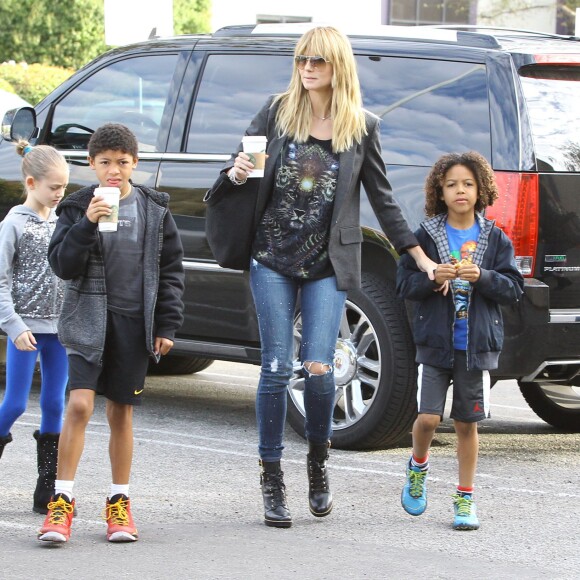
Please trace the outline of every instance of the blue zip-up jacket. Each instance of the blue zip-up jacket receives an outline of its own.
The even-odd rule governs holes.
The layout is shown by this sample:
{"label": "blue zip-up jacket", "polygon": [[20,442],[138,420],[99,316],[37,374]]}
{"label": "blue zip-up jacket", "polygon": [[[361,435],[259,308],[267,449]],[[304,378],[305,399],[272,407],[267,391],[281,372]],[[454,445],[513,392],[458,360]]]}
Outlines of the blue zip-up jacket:
{"label": "blue zip-up jacket", "polygon": [[[497,368],[504,337],[503,320],[500,306],[518,302],[522,295],[524,284],[523,278],[516,266],[512,243],[502,230],[495,226],[493,222],[476,213],[480,231],[473,262],[480,267],[480,278],[475,284],[471,284],[468,307],[467,369],[490,370]],[[451,291],[446,296],[433,290],[437,287],[426,273],[419,271],[414,261],[407,255],[403,255],[399,263],[397,277],[397,293],[403,298],[419,303],[414,310],[413,330],[416,347],[416,362],[442,368],[452,368],[454,363],[453,337],[455,318],[454,298]],[[431,259],[438,263],[450,263],[451,257],[445,226],[448,214],[441,214],[423,222],[415,234],[422,248]]]}
{"label": "blue zip-up jacket", "polygon": [[[58,336],[62,344],[78,352],[91,362],[100,363],[105,344],[107,311],[107,293],[105,283],[105,271],[97,224],[90,221],[86,216],[86,210],[97,186],[93,185],[82,189],[66,197],[57,208],[58,221],[48,249],[49,263],[58,277],[67,281],[63,305],[58,325]],[[144,314],[147,348],[152,357],[158,360],[158,356],[154,354],[154,341],[157,336],[173,340],[176,332],[183,322],[183,307],[182,296],[184,289],[183,250],[178,230],[168,207],[169,195],[141,185],[134,185],[136,193],[147,197],[144,243],[143,268],[146,274],[143,278]]]}

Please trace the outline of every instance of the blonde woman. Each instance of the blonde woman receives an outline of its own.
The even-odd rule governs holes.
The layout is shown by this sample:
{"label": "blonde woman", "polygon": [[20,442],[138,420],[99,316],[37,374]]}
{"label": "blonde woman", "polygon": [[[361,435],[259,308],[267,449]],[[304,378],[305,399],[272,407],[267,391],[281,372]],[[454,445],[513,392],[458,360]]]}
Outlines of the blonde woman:
{"label": "blonde woman", "polygon": [[[360,286],[362,235],[359,222],[359,196],[362,182],[382,227],[400,252],[408,252],[422,271],[432,272],[436,265],[423,253],[392,195],[380,149],[378,118],[363,109],[354,56],[348,39],[334,27],[317,27],[306,32],[297,43],[291,80],[287,91],[269,99],[247,130],[246,135],[266,135],[268,139],[268,157],[258,196],[258,220],[249,267],[252,290],[259,322],[262,351],[262,364],[256,404],[265,524],[276,527],[291,527],[292,520],[287,504],[281,464],[287,388],[293,372],[293,323],[299,293],[303,330],[299,355],[305,378],[305,431],[308,442],[307,468],[309,481],[309,504],[311,513],[316,517],[328,516],[333,506],[326,465],[330,443],[335,392],[333,368],[334,351],[347,291]],[[245,182],[253,166],[248,155],[239,151],[225,167],[218,181],[230,180],[233,191]]]}

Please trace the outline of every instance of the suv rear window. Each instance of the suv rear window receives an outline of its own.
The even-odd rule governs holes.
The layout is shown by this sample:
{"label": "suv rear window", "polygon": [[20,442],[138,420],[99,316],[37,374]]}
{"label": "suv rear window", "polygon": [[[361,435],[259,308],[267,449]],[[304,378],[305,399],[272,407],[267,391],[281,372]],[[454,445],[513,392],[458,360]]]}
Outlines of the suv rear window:
{"label": "suv rear window", "polygon": [[535,152],[538,162],[538,170],[547,172],[580,172],[580,117],[578,113],[578,103],[580,103],[580,66],[542,66],[534,65],[523,67],[519,72],[531,122],[535,145]]}

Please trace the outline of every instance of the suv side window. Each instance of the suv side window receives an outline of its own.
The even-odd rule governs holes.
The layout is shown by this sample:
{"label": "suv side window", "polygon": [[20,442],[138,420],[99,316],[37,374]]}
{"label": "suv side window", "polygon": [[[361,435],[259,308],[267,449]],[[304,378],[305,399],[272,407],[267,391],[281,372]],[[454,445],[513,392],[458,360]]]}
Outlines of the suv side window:
{"label": "suv side window", "polygon": [[288,85],[292,69],[292,59],[291,55],[237,54],[209,55],[204,68],[201,85],[198,92],[189,131],[187,143],[187,152],[192,153],[230,154],[235,151],[246,129],[269,95],[284,91]]}
{"label": "suv side window", "polygon": [[388,57],[365,57],[358,55],[357,62],[365,107],[381,118],[381,143],[386,164],[393,165],[431,166],[441,155],[454,151],[476,150],[491,161],[490,123],[486,71],[484,65],[460,62]]}
{"label": "suv side window", "polygon": [[104,123],[113,122],[125,124],[133,131],[137,138],[140,152],[155,152],[163,149],[158,142],[162,115],[165,108],[178,55],[174,54],[163,54],[131,58],[112,63],[87,78],[56,105],[52,122],[52,131],[48,138],[49,143],[60,149],[86,149],[91,133]]}

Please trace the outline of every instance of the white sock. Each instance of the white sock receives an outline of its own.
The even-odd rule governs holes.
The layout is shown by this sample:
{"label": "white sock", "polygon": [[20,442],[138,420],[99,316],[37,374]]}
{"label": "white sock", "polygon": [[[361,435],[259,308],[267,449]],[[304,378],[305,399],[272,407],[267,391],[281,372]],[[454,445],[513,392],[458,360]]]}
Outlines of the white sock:
{"label": "white sock", "polygon": [[59,494],[63,494],[67,497],[69,502],[74,498],[73,493],[74,480],[60,480],[56,479],[55,482],[55,496]]}
{"label": "white sock", "polygon": [[428,471],[429,467],[429,460],[428,455],[426,460],[424,463],[420,463],[416,461],[414,456],[412,454],[411,456],[410,463],[409,463],[411,467],[415,467],[419,469],[421,471]]}
{"label": "white sock", "polygon": [[121,494],[126,495],[124,496],[129,497],[129,484],[116,484],[112,483],[111,485],[111,489],[109,498],[111,498],[116,495]]}

